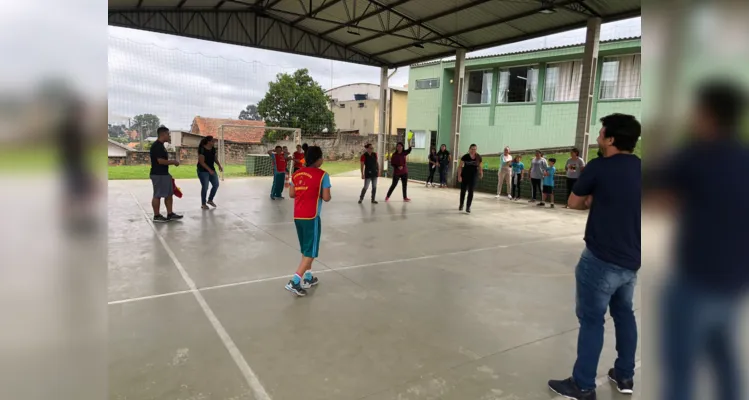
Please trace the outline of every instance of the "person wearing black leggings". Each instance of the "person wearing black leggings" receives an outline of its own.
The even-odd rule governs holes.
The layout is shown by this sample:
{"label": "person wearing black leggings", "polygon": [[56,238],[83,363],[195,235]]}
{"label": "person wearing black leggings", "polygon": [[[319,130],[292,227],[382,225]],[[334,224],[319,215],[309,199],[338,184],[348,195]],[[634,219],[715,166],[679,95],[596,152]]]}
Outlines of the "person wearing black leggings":
{"label": "person wearing black leggings", "polygon": [[430,148],[430,153],[428,157],[428,162],[429,174],[425,185],[429,188],[430,182],[433,188],[434,186],[434,177],[435,173],[439,167],[439,163],[435,146]]}
{"label": "person wearing black leggings", "polygon": [[393,167],[393,178],[392,183],[388,191],[385,201],[388,202],[391,195],[400,180],[402,184],[403,198],[404,202],[410,202],[410,200],[407,196],[407,189],[408,173],[406,157],[410,153],[412,149],[404,150],[404,146],[402,142],[398,142],[396,146],[396,152],[391,157],[391,164]]}
{"label": "person wearing black leggings", "polygon": [[445,144],[440,145],[440,150],[437,154],[438,162],[439,166],[440,182],[440,188],[447,188],[447,177],[449,165],[452,160],[450,153],[447,149]]}
{"label": "person wearing black leggings", "polygon": [[465,209],[467,213],[471,214],[471,206],[473,198],[474,190],[479,179],[483,178],[482,160],[481,156],[477,153],[477,147],[475,144],[471,144],[469,148],[469,152],[462,157],[459,165],[457,174],[461,187],[459,211],[463,210],[466,193],[468,193],[468,197]]}
{"label": "person wearing black leggings", "polygon": [[542,200],[541,185],[542,180],[544,177],[544,173],[548,167],[548,164],[545,158],[543,158],[543,154],[539,149],[535,153],[535,158],[531,162],[531,167],[529,175],[530,175],[532,187],[532,197],[528,202],[536,202],[537,199]]}

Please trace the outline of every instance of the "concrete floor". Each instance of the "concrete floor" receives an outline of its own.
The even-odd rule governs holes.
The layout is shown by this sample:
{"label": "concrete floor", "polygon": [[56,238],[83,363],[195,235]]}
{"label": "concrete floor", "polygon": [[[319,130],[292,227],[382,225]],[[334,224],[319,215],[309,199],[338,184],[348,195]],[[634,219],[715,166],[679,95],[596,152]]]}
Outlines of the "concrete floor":
{"label": "concrete floor", "polygon": [[[333,177],[333,200],[322,208],[323,233],[319,260],[314,266],[322,283],[306,298],[296,298],[282,288],[300,259],[293,221],[293,200],[271,202],[269,198],[270,180],[262,178],[222,181],[216,200],[219,209],[200,211],[198,180],[178,181],[186,197],[175,200],[176,210],[185,214],[184,221],[154,226],[150,225],[150,181],[110,181],[109,186],[109,269],[110,399],[274,399],[444,399],[467,400],[554,399],[545,381],[569,376],[574,362],[578,325],[574,313],[574,267],[584,244],[582,238],[587,214],[561,209],[538,209],[524,202],[512,203],[479,193],[475,198],[472,215],[457,213],[458,191],[426,188],[410,182],[411,204],[382,201],[387,187],[380,187],[380,205],[356,204],[361,179]],[[603,377],[615,358],[613,324],[608,320],[606,341],[598,373]],[[599,380],[598,399],[640,398],[639,389],[632,398],[619,396],[604,379]]]}

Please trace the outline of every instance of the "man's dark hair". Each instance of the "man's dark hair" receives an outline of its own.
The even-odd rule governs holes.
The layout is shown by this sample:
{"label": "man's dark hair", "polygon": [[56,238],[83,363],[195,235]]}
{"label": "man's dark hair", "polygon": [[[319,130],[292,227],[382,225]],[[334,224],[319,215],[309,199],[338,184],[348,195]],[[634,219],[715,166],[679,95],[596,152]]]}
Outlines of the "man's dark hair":
{"label": "man's dark hair", "polygon": [[697,91],[697,106],[711,116],[715,121],[720,129],[720,133],[726,135],[735,135],[741,122],[747,106],[747,95],[734,83],[726,81],[710,81],[699,87]]}
{"label": "man's dark hair", "polygon": [[278,149],[282,149],[282,146],[278,145],[276,146],[275,147],[276,151]]}
{"label": "man's dark hair", "polygon": [[534,154],[537,153],[541,155],[542,156],[543,156],[543,152],[540,150],[536,150]]}
{"label": "man's dark hair", "polygon": [[469,148],[470,149],[472,147],[476,147],[478,146],[474,143],[470,145]]}
{"label": "man's dark hair", "polygon": [[305,152],[307,151],[309,147],[307,143],[303,143],[302,146],[303,151]]}
{"label": "man's dark hair", "polygon": [[157,137],[164,133],[168,133],[169,131],[169,129],[168,128],[164,126],[160,126],[157,130]]}
{"label": "man's dark hair", "polygon": [[580,152],[580,150],[576,148],[574,148],[570,151],[573,153],[574,153],[579,156]]}
{"label": "man's dark hair", "polygon": [[641,134],[641,126],[634,116],[620,113],[615,113],[601,118],[600,121],[604,128],[604,138],[614,138],[614,146],[621,151],[632,152],[635,148]]}
{"label": "man's dark hair", "polygon": [[310,166],[317,162],[318,160],[322,159],[323,155],[322,149],[318,146],[311,146],[307,148],[306,157],[306,162],[308,166]]}
{"label": "man's dark hair", "polygon": [[402,147],[405,147],[403,142],[397,142],[396,144],[396,148],[398,144],[399,145]]}
{"label": "man's dark hair", "polygon": [[364,148],[367,149],[371,147],[372,146],[371,143],[366,143],[368,144],[365,144]]}
{"label": "man's dark hair", "polygon": [[554,163],[556,163],[557,160],[554,158],[549,158],[548,161]]}

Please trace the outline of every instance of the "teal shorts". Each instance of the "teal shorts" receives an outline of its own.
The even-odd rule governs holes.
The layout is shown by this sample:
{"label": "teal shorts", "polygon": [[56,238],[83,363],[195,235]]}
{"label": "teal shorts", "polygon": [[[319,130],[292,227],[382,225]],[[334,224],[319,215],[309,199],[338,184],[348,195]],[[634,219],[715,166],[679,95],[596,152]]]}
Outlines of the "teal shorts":
{"label": "teal shorts", "polygon": [[321,234],[321,222],[319,217],[309,220],[299,219],[295,219],[295,224],[300,245],[301,252],[304,257],[317,258],[318,256],[319,246]]}

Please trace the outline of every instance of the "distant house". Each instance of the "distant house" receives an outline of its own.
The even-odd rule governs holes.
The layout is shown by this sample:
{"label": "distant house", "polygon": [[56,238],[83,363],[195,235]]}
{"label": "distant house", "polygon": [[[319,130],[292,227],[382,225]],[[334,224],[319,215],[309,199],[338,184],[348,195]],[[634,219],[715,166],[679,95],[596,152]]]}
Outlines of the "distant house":
{"label": "distant house", "polygon": [[237,143],[256,144],[261,144],[265,131],[265,125],[264,121],[237,120],[233,119],[209,118],[196,116],[193,121],[191,128],[190,134],[200,137],[211,136],[218,139],[220,134],[220,127],[223,126],[223,137],[225,141]]}
{"label": "distant house", "polygon": [[129,151],[133,151],[129,147],[120,143],[116,142],[111,139],[108,139],[108,157],[126,157]]}

